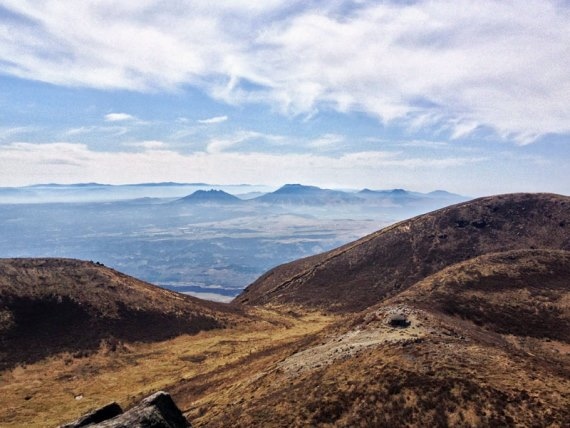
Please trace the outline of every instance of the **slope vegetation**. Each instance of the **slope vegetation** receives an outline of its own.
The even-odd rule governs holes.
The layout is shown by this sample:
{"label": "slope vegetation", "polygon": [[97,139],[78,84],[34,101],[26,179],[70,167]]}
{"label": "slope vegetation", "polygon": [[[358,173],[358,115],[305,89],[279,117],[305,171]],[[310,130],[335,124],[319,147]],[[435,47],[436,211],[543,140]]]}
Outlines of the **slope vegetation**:
{"label": "slope vegetation", "polygon": [[[348,315],[306,344],[293,350],[290,355],[235,388],[221,406],[219,402],[203,418],[196,412],[188,413],[196,426],[226,426],[224,422],[235,417],[242,426],[373,426],[382,427],[405,426],[565,426],[570,416],[570,252],[547,250],[519,250],[482,256],[449,267],[413,285],[403,292],[361,313]],[[393,326],[394,316],[406,318],[405,326]]]}
{"label": "slope vegetation", "polygon": [[294,304],[337,311],[359,311],[401,291],[418,281],[452,264],[488,253],[527,248],[570,249],[570,197],[550,194],[512,194],[482,198],[452,206],[399,223],[332,251],[283,265],[269,271],[252,284],[234,301],[238,304],[258,305],[265,304]]}
{"label": "slope vegetation", "polygon": [[95,263],[65,259],[5,259],[0,261],[0,369],[22,362],[29,363],[59,352],[77,352],[97,348],[102,340],[152,341],[161,340],[178,335],[223,327],[239,318],[240,310],[161,289]]}
{"label": "slope vegetation", "polygon": [[421,281],[396,297],[393,301],[412,305],[469,321],[490,331],[505,334],[563,341],[570,343],[570,252],[550,250],[519,250],[481,256],[449,267]]}

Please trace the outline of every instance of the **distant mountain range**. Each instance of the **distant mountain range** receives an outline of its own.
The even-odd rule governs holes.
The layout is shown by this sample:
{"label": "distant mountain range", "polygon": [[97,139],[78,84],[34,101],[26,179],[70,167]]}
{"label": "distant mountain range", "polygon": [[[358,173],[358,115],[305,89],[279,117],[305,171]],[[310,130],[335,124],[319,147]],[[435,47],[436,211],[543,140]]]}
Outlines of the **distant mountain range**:
{"label": "distant mountain range", "polygon": [[334,204],[380,203],[386,206],[434,201],[453,202],[465,201],[469,198],[442,190],[425,193],[414,192],[403,189],[377,190],[365,189],[358,191],[341,191],[300,184],[287,184],[272,192],[268,192],[268,187],[244,184],[234,185],[215,185],[204,183],[187,183],[164,182],[160,183],[150,183],[115,185],[92,183],[60,184],[54,183],[42,184],[20,187],[0,187],[0,203],[82,202],[87,201],[91,202],[140,199],[147,197],[154,198],[177,199],[188,203],[233,204],[242,199],[270,205],[295,205],[316,206]]}
{"label": "distant mountain range", "polygon": [[287,184],[275,191],[254,199],[257,202],[272,204],[276,204],[289,205],[293,204],[298,205],[314,205],[337,204],[359,203],[361,199],[350,193],[334,190],[324,189],[314,186],[307,186],[299,184]]}
{"label": "distant mountain range", "polygon": [[387,198],[400,201],[404,200],[437,199],[468,199],[461,195],[452,193],[442,190],[438,190],[427,193],[424,193],[409,191],[403,189],[377,190],[364,189],[357,193],[357,195],[362,198],[369,199],[380,199]]}
{"label": "distant mountain range", "polygon": [[87,183],[80,183],[64,184],[54,183],[38,184],[20,187],[16,187],[20,189],[33,188],[78,188],[101,187],[166,187],[204,186],[211,186],[211,184],[205,183],[191,183],[169,182],[154,182],[144,183],[124,184],[116,185],[92,182]]}
{"label": "distant mountain range", "polygon": [[[293,205],[316,206],[335,204],[381,203],[385,205],[398,205],[414,203],[429,202],[436,200],[451,202],[465,201],[470,198],[440,190],[428,193],[411,192],[403,189],[381,190],[364,189],[358,192],[334,190],[299,184],[286,184],[273,192],[262,194],[256,197],[247,199],[248,201],[272,205]],[[179,200],[180,202],[224,204],[229,203],[233,204],[242,199],[223,191],[210,189],[209,191],[199,190]]]}
{"label": "distant mountain range", "polygon": [[267,186],[242,184],[234,185],[216,185],[204,183],[188,183],[163,182],[159,183],[147,183],[116,185],[93,183],[59,184],[55,183],[41,184],[19,187],[0,187],[0,204],[23,203],[80,202],[97,202],[124,201],[145,198],[178,199],[198,190],[208,190],[213,189],[231,193],[241,194],[257,192],[267,193],[271,189]]}

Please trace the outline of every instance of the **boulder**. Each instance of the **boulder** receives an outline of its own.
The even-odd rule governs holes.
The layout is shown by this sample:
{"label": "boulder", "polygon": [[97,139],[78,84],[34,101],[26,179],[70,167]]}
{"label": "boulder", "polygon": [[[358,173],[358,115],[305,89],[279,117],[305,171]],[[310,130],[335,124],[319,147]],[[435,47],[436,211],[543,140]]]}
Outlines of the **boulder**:
{"label": "boulder", "polygon": [[[107,405],[84,416],[76,421],[61,427],[62,428],[78,428],[80,427],[107,428],[188,428],[192,426],[186,419],[169,394],[159,391],[144,399],[137,405],[122,413],[120,412],[111,416],[111,412],[103,410],[112,405]],[[110,415],[107,419],[96,418],[90,415]],[[120,408],[116,403],[112,403],[113,409]]]}
{"label": "boulder", "polygon": [[77,420],[71,423],[63,425],[59,428],[77,428],[89,426],[93,426],[98,423],[108,420],[123,413],[122,409],[116,402],[112,402],[102,407],[92,411],[86,414]]}
{"label": "boulder", "polygon": [[407,327],[411,324],[406,315],[402,313],[398,313],[396,314],[392,314],[389,318],[388,323],[393,327],[401,327],[405,328]]}

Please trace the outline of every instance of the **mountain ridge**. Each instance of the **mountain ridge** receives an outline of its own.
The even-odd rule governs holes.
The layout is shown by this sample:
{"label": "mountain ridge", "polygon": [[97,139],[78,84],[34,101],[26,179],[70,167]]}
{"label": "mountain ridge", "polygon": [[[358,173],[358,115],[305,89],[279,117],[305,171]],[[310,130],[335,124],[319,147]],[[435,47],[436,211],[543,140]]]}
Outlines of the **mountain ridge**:
{"label": "mountain ridge", "polygon": [[[435,201],[446,202],[452,200],[458,201],[467,199],[466,197],[443,191],[423,193],[401,189],[383,190],[335,190],[300,184],[286,184],[271,192],[267,192],[265,186],[243,184],[229,185],[219,185],[204,183],[188,183],[168,182],[124,184],[104,184],[103,183],[77,183],[67,184],[51,183],[12,187],[0,187],[0,194],[3,198],[0,202],[5,204],[18,203],[81,202],[126,201],[149,196],[167,199],[184,199],[192,195],[180,193],[185,187],[194,192],[222,191],[238,199],[270,205],[299,205],[314,206],[331,204],[337,205],[367,203],[372,204],[378,203],[391,206],[426,202],[433,206]],[[248,189],[259,194],[244,198],[240,197],[241,192]]]}
{"label": "mountain ridge", "polygon": [[[197,411],[190,412],[191,419],[201,426],[223,426],[228,417],[238,417],[247,426],[413,426],[562,426],[570,416],[570,398],[567,393],[570,374],[570,282],[570,252],[561,250],[523,249],[485,254],[444,268],[391,297],[361,312],[346,314],[322,333],[301,344],[261,375],[253,376],[236,386],[237,391],[226,399],[224,409],[217,406],[203,419]],[[282,310],[300,310],[299,306],[282,304]],[[178,398],[183,399],[186,393],[176,389]],[[256,397],[244,401],[238,397]]]}
{"label": "mountain ridge", "polygon": [[[506,249],[535,247],[570,249],[570,239],[560,232],[570,221],[570,197],[551,194],[530,194],[520,193],[481,198],[454,205],[395,224],[331,251],[282,265],[272,269],[246,288],[234,301],[239,304],[260,304],[284,302],[327,308],[333,310],[361,310],[381,299],[450,264],[488,252],[494,252]],[[551,218],[540,218],[542,208]],[[528,228],[536,228],[536,237],[528,232]],[[374,301],[369,301],[373,294]]]}
{"label": "mountain ridge", "polygon": [[30,363],[60,352],[87,352],[97,349],[103,341],[159,341],[182,334],[194,334],[200,331],[222,328],[242,317],[239,309],[166,290],[133,278],[97,263],[70,259],[0,259],[0,342],[4,351],[0,353],[0,370],[22,362]]}

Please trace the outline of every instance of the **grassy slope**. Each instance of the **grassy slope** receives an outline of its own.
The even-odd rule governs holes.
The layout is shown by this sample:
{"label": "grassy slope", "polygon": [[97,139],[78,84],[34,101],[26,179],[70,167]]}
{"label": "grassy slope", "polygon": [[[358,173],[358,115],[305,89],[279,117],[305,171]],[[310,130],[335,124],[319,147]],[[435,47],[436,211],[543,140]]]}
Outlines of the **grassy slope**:
{"label": "grassy slope", "polygon": [[[243,322],[229,329],[209,331],[155,343],[104,343],[92,356],[55,355],[43,361],[2,372],[0,383],[0,426],[50,426],[73,419],[89,409],[114,400],[126,407],[156,389],[167,389],[195,426],[400,426],[429,426],[542,425],[563,426],[570,416],[570,345],[565,336],[535,337],[533,328],[528,331],[495,323],[497,312],[489,311],[485,319],[460,316],[439,303],[448,301],[445,296],[458,295],[466,308],[486,297],[492,309],[497,303],[514,301],[521,311],[547,304],[557,306],[560,323],[565,320],[569,301],[567,252],[530,250],[487,255],[451,267],[409,288],[406,292],[360,314],[328,316],[289,307],[276,307],[279,311],[252,308]],[[406,312],[413,325],[406,329],[391,328],[386,322],[391,313]],[[434,304],[430,304],[429,293],[435,293]],[[541,299],[528,299],[528,292]],[[521,294],[518,302],[511,297]]]}
{"label": "grassy slope", "polygon": [[[570,252],[538,250],[521,250],[487,255],[454,265],[424,280],[386,302],[334,325],[319,335],[318,341],[308,344],[239,388],[218,409],[203,416],[190,413],[196,426],[225,426],[227,420],[239,420],[239,426],[505,426],[518,424],[524,426],[563,426],[570,417],[570,339],[567,334],[570,309]],[[412,324],[408,329],[391,328],[386,322],[391,313],[406,312]]]}
{"label": "grassy slope", "polygon": [[237,385],[273,362],[287,355],[303,341],[333,321],[332,317],[310,314],[302,316],[279,315],[270,311],[256,309],[252,311],[250,320],[228,329],[202,332],[192,336],[184,335],[165,341],[153,343],[120,343],[113,346],[114,350],[104,343],[96,353],[86,357],[74,357],[69,354],[56,355],[37,363],[21,366],[0,373],[0,427],[53,426],[76,418],[88,410],[114,400],[123,406],[131,405],[144,396],[159,389],[164,389],[172,393],[178,405],[184,410],[194,413],[215,411],[217,401],[223,402],[232,385]]}
{"label": "grassy slope", "polygon": [[239,309],[167,291],[94,263],[65,259],[2,259],[0,263],[0,369],[10,367],[21,362],[33,362],[64,350],[73,353],[80,353],[96,349],[102,340],[115,339],[130,341],[155,341],[186,334],[228,326],[243,319]]}
{"label": "grassy slope", "polygon": [[393,301],[423,307],[432,311],[436,310],[451,316],[472,322],[488,330],[500,333],[561,341],[570,343],[570,252],[550,250],[519,250],[484,255],[449,267],[421,281],[396,297]]}
{"label": "grassy slope", "polygon": [[529,248],[570,249],[570,197],[550,194],[511,194],[482,198],[442,209],[401,222],[334,250],[277,267],[268,272],[252,284],[236,299],[236,303],[252,305],[262,305],[269,302],[285,304],[290,303],[337,311],[349,312],[362,310],[400,292],[420,280],[448,266],[486,253]]}

